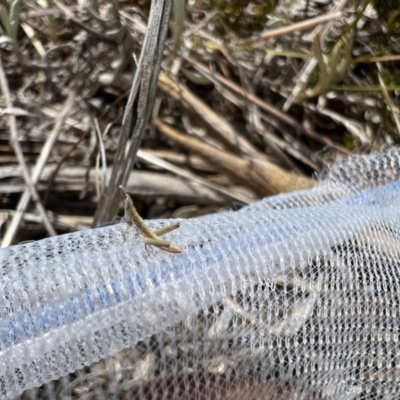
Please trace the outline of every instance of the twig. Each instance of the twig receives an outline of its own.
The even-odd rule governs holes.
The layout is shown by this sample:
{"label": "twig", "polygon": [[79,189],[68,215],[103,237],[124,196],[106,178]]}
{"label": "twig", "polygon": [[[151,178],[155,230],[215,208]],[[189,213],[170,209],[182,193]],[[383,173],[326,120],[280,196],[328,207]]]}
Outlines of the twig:
{"label": "twig", "polygon": [[245,39],[239,40],[235,45],[239,46],[251,44],[257,42],[261,42],[267,39],[284,35],[292,33],[297,31],[301,31],[309,29],[316,25],[323,24],[342,17],[344,15],[340,12],[331,13],[307,20],[292,24],[288,26],[281,27],[276,29],[265,31],[257,35]]}
{"label": "twig", "polygon": [[[232,200],[228,201],[226,196],[222,196],[212,189],[210,189],[203,185],[195,185],[186,179],[183,179],[175,175],[151,171],[132,170],[128,180],[127,188],[137,196],[145,196],[153,198],[162,197],[168,200],[178,201],[183,204],[191,204],[203,206],[228,206],[232,204]],[[62,188],[63,192],[68,196],[71,192],[79,192],[83,191],[86,184],[85,179],[87,169],[83,167],[70,167],[61,169],[54,183],[55,188]],[[18,165],[0,167],[0,179],[22,178],[22,173]],[[24,183],[14,183],[13,182],[0,184],[0,195],[7,193],[22,193],[26,187]],[[40,181],[36,184],[37,190],[45,190],[47,186],[47,181],[52,173],[52,166],[46,166],[41,174]],[[94,168],[91,168],[88,173],[90,190],[93,190],[96,174]],[[110,167],[107,171],[107,178],[111,175]],[[253,201],[256,197],[246,196]],[[237,188],[233,185],[233,192]]]}
{"label": "twig", "polygon": [[397,107],[396,109],[390,97],[380,72],[378,72],[378,77],[380,85],[381,86],[384,97],[389,107],[396,125],[397,131],[397,136],[400,136],[400,124],[399,119],[397,115],[399,111]]}
{"label": "twig", "polygon": [[27,23],[21,22],[20,25],[28,37],[31,41],[36,50],[42,59],[45,59],[46,55],[46,51],[44,47],[40,41],[36,38],[36,35],[34,29],[29,25]]}
{"label": "twig", "polygon": [[[44,145],[41,153],[33,171],[31,179],[34,186],[38,181],[52,149],[58,137],[61,128],[68,113],[74,102],[76,93],[71,87],[68,96],[52,131],[48,137]],[[16,212],[10,224],[2,242],[1,247],[9,246],[14,238],[22,219],[23,214],[25,211],[30,199],[31,194],[29,189],[24,191],[18,204]]]}
{"label": "twig", "polygon": [[177,143],[181,146],[211,161],[215,166],[231,175],[234,179],[239,180],[245,185],[251,188],[262,196],[286,192],[290,192],[302,188],[309,188],[314,186],[314,182],[310,179],[304,176],[296,175],[286,171],[272,163],[262,160],[256,160],[240,157],[215,148],[195,138],[188,137],[162,122],[161,120],[156,119],[152,122],[164,135]]}
{"label": "twig", "polygon": [[[31,195],[45,227],[50,236],[54,236],[57,234],[47,217],[46,212],[42,204],[41,204],[39,196],[29,174],[24,158],[22,150],[18,140],[16,117],[13,115],[9,115],[10,129],[10,141],[22,170],[23,177],[28,188],[28,192]],[[13,107],[7,80],[3,67],[1,56],[0,59],[0,83],[6,102],[8,108],[12,109]],[[22,218],[23,211],[21,211],[21,216]]]}
{"label": "twig", "polygon": [[[92,217],[82,216],[64,215],[56,214],[48,210],[48,216],[52,224],[58,229],[65,231],[73,232],[82,230],[89,229],[92,221]],[[41,218],[35,214],[29,213],[24,213],[23,219],[27,222],[41,224]],[[7,210],[7,214],[14,215],[17,213],[12,210]]]}
{"label": "twig", "polygon": [[235,201],[238,201],[244,204],[249,204],[253,201],[246,196],[239,194],[235,194],[233,190],[229,190],[196,175],[190,172],[178,167],[147,152],[139,149],[138,154],[138,159],[151,163],[160,167],[177,175],[185,178],[189,180],[207,187]]}
{"label": "twig", "polygon": [[[118,209],[119,199],[116,195],[119,185],[125,182],[135,162],[136,154],[141,142],[154,103],[159,73],[163,56],[163,51],[167,33],[172,0],[153,0],[147,29],[139,61],[124,114],[118,148],[114,160],[112,174],[107,188],[100,199],[94,218],[94,227],[98,226],[105,221],[112,220]],[[138,104],[135,112],[136,120],[134,125],[134,103],[138,95]]]}
{"label": "twig", "polygon": [[165,150],[152,150],[146,149],[146,154],[153,155],[159,159],[167,161],[171,164],[180,166],[184,166],[189,169],[193,170],[197,170],[205,172],[216,172],[215,168],[202,158],[196,155],[178,152],[177,149]]}
{"label": "twig", "polygon": [[[99,198],[104,189],[106,180],[106,171],[107,167],[106,154],[104,144],[104,137],[107,132],[102,135],[99,124],[97,118],[93,118],[94,125],[95,131],[97,137],[99,152],[96,158],[96,193]],[[102,169],[101,174],[99,171],[100,158],[101,162]],[[98,178],[100,174],[100,183]]]}
{"label": "twig", "polygon": [[353,60],[354,63],[368,63],[385,62],[400,61],[400,55],[398,54],[393,54],[391,55],[379,56],[373,57],[369,57],[364,55],[358,57]]}
{"label": "twig", "polygon": [[319,105],[315,105],[310,102],[303,102],[304,107],[314,112],[319,113],[330,118],[337,123],[342,125],[355,137],[359,140],[362,145],[367,145],[371,144],[371,139],[368,135],[366,125],[353,119],[343,116],[342,113],[338,113]]}

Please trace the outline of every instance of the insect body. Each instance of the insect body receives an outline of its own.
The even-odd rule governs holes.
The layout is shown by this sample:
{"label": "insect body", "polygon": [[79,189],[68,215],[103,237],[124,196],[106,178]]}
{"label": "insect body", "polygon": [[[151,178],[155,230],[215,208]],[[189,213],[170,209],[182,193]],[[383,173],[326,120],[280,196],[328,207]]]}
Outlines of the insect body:
{"label": "insect body", "polygon": [[[160,238],[160,236],[178,228],[180,225],[179,221],[174,222],[174,223],[161,228],[155,230],[151,230],[138,213],[131,198],[123,186],[119,186],[123,193],[124,197],[124,218],[127,224],[132,227],[136,226],[144,238],[145,244],[159,247],[161,249],[173,253],[181,253],[183,249],[167,241]],[[125,235],[126,231],[123,234]]]}

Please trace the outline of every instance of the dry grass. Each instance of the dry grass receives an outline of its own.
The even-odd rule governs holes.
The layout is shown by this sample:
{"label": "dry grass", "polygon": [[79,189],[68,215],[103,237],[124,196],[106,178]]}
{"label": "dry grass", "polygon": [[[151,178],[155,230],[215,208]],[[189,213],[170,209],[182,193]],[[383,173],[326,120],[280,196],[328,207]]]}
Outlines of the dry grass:
{"label": "dry grass", "polygon": [[[185,13],[177,7],[165,49],[157,98],[151,116],[158,124],[150,123],[141,142],[141,149],[151,149],[155,156],[193,174],[186,177],[142,159],[137,160],[135,168],[159,176],[162,172],[175,184],[168,188],[156,184],[150,195],[132,171],[127,190],[134,194],[144,218],[175,216],[190,205],[195,216],[209,211],[211,206],[236,207],[265,195],[294,190],[297,186],[306,187],[313,184],[310,178],[338,157],[354,152],[366,152],[399,142],[398,127],[399,26],[396,7],[390,8],[390,2],[369,1],[301,2],[281,1],[232,3],[199,1],[190,2]],[[2,36],[0,46],[4,76],[0,101],[3,116],[0,127],[1,236],[11,229],[10,219],[19,201],[20,217],[15,227],[13,243],[71,231],[74,226],[89,227],[101,195],[107,192],[107,181],[117,152],[123,113],[146,28],[148,4],[139,8],[131,1],[100,2],[88,1],[85,8],[73,2],[15,2],[1,5]],[[182,187],[195,176],[199,177],[200,197],[182,193]],[[35,164],[48,172],[31,172]],[[20,200],[23,191],[33,202]],[[38,213],[37,223],[26,216]],[[182,132],[174,138],[166,132]],[[103,222],[101,214],[96,223]]]}

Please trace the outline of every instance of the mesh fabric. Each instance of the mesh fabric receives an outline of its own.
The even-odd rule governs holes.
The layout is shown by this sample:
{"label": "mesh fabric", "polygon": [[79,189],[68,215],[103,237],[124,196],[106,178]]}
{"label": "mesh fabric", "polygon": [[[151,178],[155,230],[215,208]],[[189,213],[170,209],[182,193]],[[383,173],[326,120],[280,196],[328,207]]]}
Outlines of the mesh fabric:
{"label": "mesh fabric", "polygon": [[[175,255],[144,245],[142,238],[132,229],[124,239],[125,225],[85,231],[0,250],[0,395],[5,398],[188,399],[380,399],[400,399],[400,283],[399,279],[400,245],[400,149],[394,148],[382,154],[352,157],[333,166],[320,177],[320,183],[315,189],[269,198],[235,212],[227,212],[191,220],[182,220],[180,229],[166,235],[166,239],[184,248],[183,254]],[[153,222],[152,227],[162,226],[167,221]]]}

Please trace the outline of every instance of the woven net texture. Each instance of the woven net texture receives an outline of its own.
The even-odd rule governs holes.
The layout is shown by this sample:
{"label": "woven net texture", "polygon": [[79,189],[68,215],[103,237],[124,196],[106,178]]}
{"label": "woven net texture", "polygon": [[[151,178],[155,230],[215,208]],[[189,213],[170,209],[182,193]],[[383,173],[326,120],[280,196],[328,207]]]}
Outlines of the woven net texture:
{"label": "woven net texture", "polygon": [[[126,224],[80,232],[7,248],[0,251],[0,397],[24,399],[296,399],[373,400],[400,399],[400,148],[394,148],[384,153],[365,156],[354,156],[335,164],[319,177],[320,183],[313,189],[269,198],[235,212],[226,212],[181,222],[180,228],[165,235],[166,239],[184,248],[182,254],[172,254],[146,245],[134,228],[125,234]],[[148,221],[152,227],[160,227],[168,221]]]}

